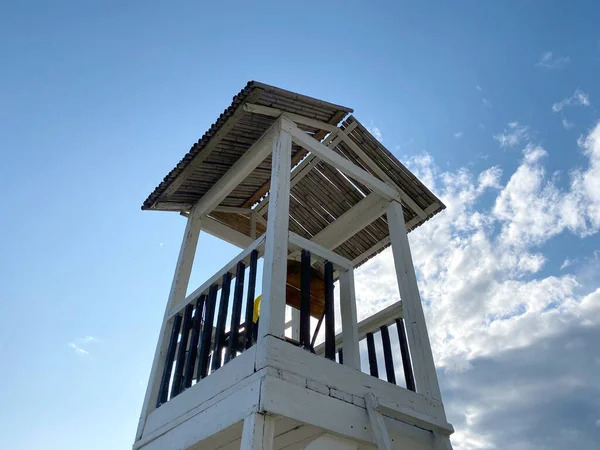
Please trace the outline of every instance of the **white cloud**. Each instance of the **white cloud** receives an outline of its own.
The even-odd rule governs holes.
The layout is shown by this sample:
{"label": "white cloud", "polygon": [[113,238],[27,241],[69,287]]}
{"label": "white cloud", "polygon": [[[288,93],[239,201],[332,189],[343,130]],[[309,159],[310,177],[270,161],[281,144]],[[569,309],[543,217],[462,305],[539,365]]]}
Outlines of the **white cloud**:
{"label": "white cloud", "polygon": [[485,107],[492,108],[492,104],[490,100],[488,98],[484,97],[483,96],[482,101]]}
{"label": "white cloud", "polygon": [[382,134],[380,130],[377,126],[373,125],[369,127],[367,127],[367,129],[378,141],[383,142]]}
{"label": "white cloud", "polygon": [[553,104],[552,109],[554,112],[558,112],[567,106],[590,106],[589,95],[577,88],[572,96],[564,99],[559,102]]}
{"label": "white cloud", "polygon": [[513,147],[519,144],[522,140],[526,139],[529,135],[529,127],[520,125],[518,122],[510,122],[505,130],[501,133],[493,136],[496,141],[498,141],[501,147]]}
{"label": "white cloud", "polygon": [[562,124],[565,129],[568,129],[573,127],[575,125],[571,122],[570,122],[565,118],[562,119]]}
{"label": "white cloud", "polygon": [[566,258],[562,264],[561,263],[560,270],[563,270],[570,266],[574,264],[575,261],[568,258]]}
{"label": "white cloud", "polygon": [[83,348],[94,342],[98,342],[98,339],[89,335],[84,337],[76,339],[75,342],[69,342],[68,347],[72,349],[77,355],[82,356],[88,356],[90,355],[89,351]]}
{"label": "white cloud", "polygon": [[549,69],[557,69],[564,68],[570,61],[569,56],[565,56],[557,57],[554,56],[553,52],[549,51],[541,55],[540,59],[536,65],[542,67]]}
{"label": "white cloud", "polygon": [[82,356],[89,356],[89,352],[83,349],[74,343],[68,343],[68,346],[73,349],[76,354]]}
{"label": "white cloud", "polygon": [[463,132],[461,131],[462,132],[458,132],[454,133],[454,137],[457,138],[457,139],[462,137],[463,136]]}
{"label": "white cloud", "polygon": [[[564,398],[577,399],[600,395],[596,381],[600,373],[600,357],[594,366],[584,363],[583,349],[590,351],[594,347],[600,326],[600,289],[582,293],[582,279],[577,275],[542,271],[547,259],[541,247],[561,232],[583,237],[600,231],[600,124],[579,140],[580,148],[587,159],[587,166],[571,171],[561,185],[558,178],[546,175],[547,151],[531,142],[525,145],[519,167],[504,180],[500,167],[491,167],[479,173],[472,173],[468,170],[442,171],[430,155],[420,155],[409,160],[407,165],[448,205],[445,211],[410,234],[410,241],[435,359],[439,368],[448,413],[457,430],[453,442],[456,450],[488,448],[518,449],[531,448],[557,449],[564,445],[563,439],[573,439],[573,428],[556,428],[553,413],[558,415]],[[398,300],[392,257],[389,249],[357,270],[356,281],[359,316],[363,318]],[[577,448],[591,448],[592,436],[577,428]],[[538,423],[549,423],[540,433],[532,432]],[[483,197],[492,198],[491,207],[481,206]],[[554,438],[534,444],[532,439],[545,439],[546,434]],[[515,130],[520,126],[513,122],[508,130]],[[596,407],[593,421],[597,420],[600,410]],[[505,429],[511,429],[510,440],[505,435]]]}

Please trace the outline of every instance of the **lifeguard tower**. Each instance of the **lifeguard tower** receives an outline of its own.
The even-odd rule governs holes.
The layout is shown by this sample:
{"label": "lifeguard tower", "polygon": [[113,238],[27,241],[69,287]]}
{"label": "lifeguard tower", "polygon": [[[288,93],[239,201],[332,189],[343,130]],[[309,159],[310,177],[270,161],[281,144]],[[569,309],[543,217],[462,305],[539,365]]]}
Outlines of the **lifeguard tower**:
{"label": "lifeguard tower", "polygon": [[[407,237],[407,233],[444,209],[444,205],[351,115],[351,109],[256,82],[249,82],[212,126],[145,201],[143,210],[176,211],[188,219],[164,316],[134,444],[134,450],[193,449],[305,449],[451,449],[449,438],[454,429],[446,420]],[[353,270],[391,245],[401,301],[358,323]],[[208,256],[196,247],[201,230],[242,248],[242,252],[188,296],[188,282],[196,252],[200,263]],[[259,320],[253,310],[258,293],[261,297]]]}

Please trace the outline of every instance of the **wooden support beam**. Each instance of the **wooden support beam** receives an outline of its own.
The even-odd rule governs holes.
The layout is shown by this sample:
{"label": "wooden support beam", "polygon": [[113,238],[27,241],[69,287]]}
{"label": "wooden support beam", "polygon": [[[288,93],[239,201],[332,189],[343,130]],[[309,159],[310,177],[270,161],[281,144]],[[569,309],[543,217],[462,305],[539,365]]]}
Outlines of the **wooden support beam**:
{"label": "wooden support beam", "polygon": [[268,156],[271,151],[271,143],[275,136],[279,134],[281,124],[279,119],[231,166],[231,167],[198,201],[190,211],[190,216],[201,216],[210,213],[224,199]]}
{"label": "wooden support beam", "polygon": [[414,268],[401,204],[397,202],[391,202],[387,212],[387,217],[392,246],[392,250],[404,315],[407,322],[407,332],[415,375],[417,392],[441,404],[441,396],[423,310],[417,284],[416,274]]}
{"label": "wooden support beam", "polygon": [[371,193],[342,215],[336,220],[312,237],[311,241],[329,249],[335,248],[353,236],[361,230],[384,214],[390,202],[375,193]]}
{"label": "wooden support beam", "polygon": [[289,209],[290,164],[292,144],[292,138],[290,134],[278,128],[273,139],[272,160],[271,188],[266,235],[263,271],[263,278],[261,304],[261,315],[259,323],[259,339],[269,335],[285,339],[285,307],[288,245]]}
{"label": "wooden support beam", "polygon": [[349,260],[338,254],[311,240],[304,238],[293,232],[289,232],[289,241],[293,246],[310,251],[312,255],[323,261],[330,261],[335,265],[337,269],[344,270],[352,269],[352,265]]}
{"label": "wooden support beam", "polygon": [[148,414],[156,407],[161,376],[166,356],[171,323],[169,313],[173,305],[185,297],[188,286],[201,227],[201,218],[188,218],[178,258],[168,299],[165,307],[165,311],[150,373],[141,413],[136,434],[136,439],[141,438]]}
{"label": "wooden support beam", "polygon": [[[342,323],[341,344],[344,350],[344,364],[354,369],[361,370],[360,356],[356,302],[354,280],[354,273],[352,269],[339,273],[340,295],[340,310]],[[336,337],[336,348],[337,346],[337,335]]]}
{"label": "wooden support beam", "polygon": [[[296,123],[318,129],[332,132],[339,130],[336,125],[320,121],[297,114],[285,112],[285,115]],[[278,109],[257,104],[245,103],[243,106],[245,111],[247,112],[274,117],[280,117],[284,112]]]}
{"label": "wooden support beam", "polygon": [[251,414],[244,419],[240,450],[273,450],[275,427],[275,417],[267,415],[263,413],[256,412]]}
{"label": "wooden support beam", "polygon": [[367,410],[371,424],[373,433],[376,439],[377,445],[379,450],[392,450],[393,448],[388,433],[386,425],[381,414],[376,409],[378,403],[375,397],[371,392],[364,397]]}
{"label": "wooden support beam", "polygon": [[349,161],[310,136],[301,130],[291,121],[284,116],[281,117],[283,129],[291,134],[294,142],[318,156],[318,157],[339,170],[349,177],[362,183],[383,197],[389,200],[395,199],[400,201],[401,197],[398,191],[380,180],[368,172]]}
{"label": "wooden support beam", "polygon": [[202,223],[202,230],[210,234],[231,244],[243,249],[251,245],[254,239],[232,228],[225,225],[210,217],[204,216]]}

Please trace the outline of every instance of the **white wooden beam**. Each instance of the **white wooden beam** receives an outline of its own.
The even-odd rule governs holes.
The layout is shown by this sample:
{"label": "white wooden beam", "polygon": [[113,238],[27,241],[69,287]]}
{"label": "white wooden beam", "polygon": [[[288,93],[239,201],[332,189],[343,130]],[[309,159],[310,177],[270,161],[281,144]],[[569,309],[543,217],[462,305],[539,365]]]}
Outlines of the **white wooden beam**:
{"label": "white wooden beam", "polygon": [[141,438],[148,414],[155,409],[161,376],[160,372],[165,362],[170,330],[168,314],[173,305],[185,298],[189,282],[202,222],[198,216],[194,218],[188,218],[180,250],[168,299],[166,303],[165,311],[152,364],[136,435],[136,440]]}
{"label": "white wooden beam", "polygon": [[296,247],[310,251],[314,256],[323,260],[330,261],[338,270],[340,269],[345,270],[352,269],[351,261],[336,253],[320,245],[315,242],[302,237],[295,233],[290,231],[289,234],[289,242]]}
{"label": "white wooden beam", "polygon": [[180,301],[169,310],[168,318],[172,317],[182,310],[185,306],[196,299],[203,293],[207,293],[212,284],[219,283],[225,273],[230,272],[234,277],[235,275],[236,266],[239,261],[247,261],[254,250],[259,250],[259,256],[265,241],[265,236],[263,235],[255,241],[243,251],[237,255],[229,262],[225,265],[211,277],[189,295]]}
{"label": "white wooden beam", "polygon": [[367,411],[370,421],[373,434],[375,436],[378,447],[379,450],[392,450],[391,442],[388,434],[386,425],[380,413],[375,408],[377,403],[375,396],[371,393],[364,396]]}
{"label": "white wooden beam", "polygon": [[391,202],[387,212],[387,216],[395,267],[407,330],[407,334],[417,388],[417,392],[441,404],[441,396],[430,343],[413,263],[401,203]]}
{"label": "white wooden beam", "polygon": [[269,416],[263,413],[255,412],[246,417],[244,420],[241,443],[240,450],[273,450],[274,435],[275,429],[275,419],[273,416]]}
{"label": "white wooden beam", "polygon": [[324,247],[332,249],[338,246],[384,214],[390,201],[381,198],[377,193],[371,193],[359,202],[329,225],[314,236],[311,240],[316,243]]}
{"label": "white wooden beam", "polygon": [[357,370],[361,370],[358,330],[357,310],[356,303],[354,279],[354,273],[352,269],[340,273],[339,277],[340,289],[340,309],[342,325],[343,364]]}
{"label": "white wooden beam", "polygon": [[[359,322],[357,326],[357,340],[359,341],[365,338],[367,333],[379,331],[381,326],[388,326],[395,323],[395,319],[403,317],[402,303],[399,301],[387,307],[375,314]],[[336,351],[341,347],[345,348],[343,333],[337,333],[335,339]],[[324,344],[322,343],[315,347],[315,353],[320,354],[324,353]],[[346,358],[346,353],[344,349],[344,361]]]}
{"label": "white wooden beam", "polygon": [[255,240],[250,237],[209,217],[205,216],[202,221],[202,229],[208,233],[231,244],[243,249],[252,244]]}
{"label": "white wooden beam", "polygon": [[233,207],[225,206],[218,206],[213,209],[214,212],[232,213],[245,215],[249,215],[254,211],[250,208]]}
{"label": "white wooden beam", "polygon": [[[338,126],[293,113],[285,112],[286,116],[288,117],[296,123],[319,129],[332,132],[338,130]],[[257,104],[245,103],[243,107],[246,112],[254,113],[274,117],[280,117],[284,112],[278,109]]]}
{"label": "white wooden beam", "polygon": [[396,199],[400,201],[401,197],[398,191],[380,180],[368,172],[349,161],[324,145],[301,130],[290,120],[284,115],[281,118],[283,128],[292,135],[294,142],[313,153],[326,162],[338,169],[346,175],[362,183],[388,200]]}
{"label": "white wooden beam", "polygon": [[382,168],[366,154],[367,153],[357,145],[348,134],[350,132],[342,131],[341,135],[345,144],[349,146],[360,159],[387,184],[395,188],[400,194],[402,201],[413,210],[416,214],[422,218],[426,218],[426,215],[422,208],[398,185],[392,179],[383,168]]}
{"label": "white wooden beam", "polygon": [[225,198],[268,156],[271,151],[270,143],[281,126],[279,118],[230,168],[211,188],[209,191],[202,196],[190,211],[190,215],[204,215],[209,213]]}
{"label": "white wooden beam", "polygon": [[306,446],[304,450],[358,450],[358,443],[329,433],[325,433],[315,439]]}
{"label": "white wooden beam", "polygon": [[267,225],[263,269],[263,277],[261,307],[261,315],[259,323],[258,340],[262,339],[268,335],[283,339],[285,338],[285,308],[288,243],[290,181],[290,169],[292,138],[290,134],[278,128],[273,139],[271,185]]}

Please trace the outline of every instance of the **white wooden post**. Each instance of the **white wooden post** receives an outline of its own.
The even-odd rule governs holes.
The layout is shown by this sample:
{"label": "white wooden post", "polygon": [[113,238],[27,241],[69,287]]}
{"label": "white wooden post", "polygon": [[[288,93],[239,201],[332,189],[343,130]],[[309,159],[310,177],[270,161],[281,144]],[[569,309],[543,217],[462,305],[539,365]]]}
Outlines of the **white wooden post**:
{"label": "white wooden post", "polygon": [[271,182],[263,270],[263,280],[258,339],[270,335],[283,339],[285,335],[285,306],[288,242],[290,173],[292,139],[290,134],[278,128],[275,134],[273,143]]}
{"label": "white wooden post", "polygon": [[168,318],[171,308],[185,298],[191,273],[201,227],[201,219],[198,215],[188,217],[184,234],[166,307],[154,357],[136,435],[136,440],[141,438],[148,414],[155,409],[161,376],[161,370],[164,365],[171,327]]}
{"label": "white wooden post", "polygon": [[342,344],[344,365],[359,370],[361,369],[359,345],[357,315],[353,268],[339,273],[340,293],[340,309],[342,325]]}
{"label": "white wooden post", "polygon": [[402,207],[400,203],[392,201],[387,211],[387,218],[395,267],[405,321],[417,388],[417,392],[441,403],[441,396],[425,320],[409,245]]}
{"label": "white wooden post", "polygon": [[244,419],[240,450],[273,450],[274,435],[275,427],[275,417],[256,412],[251,414]]}

